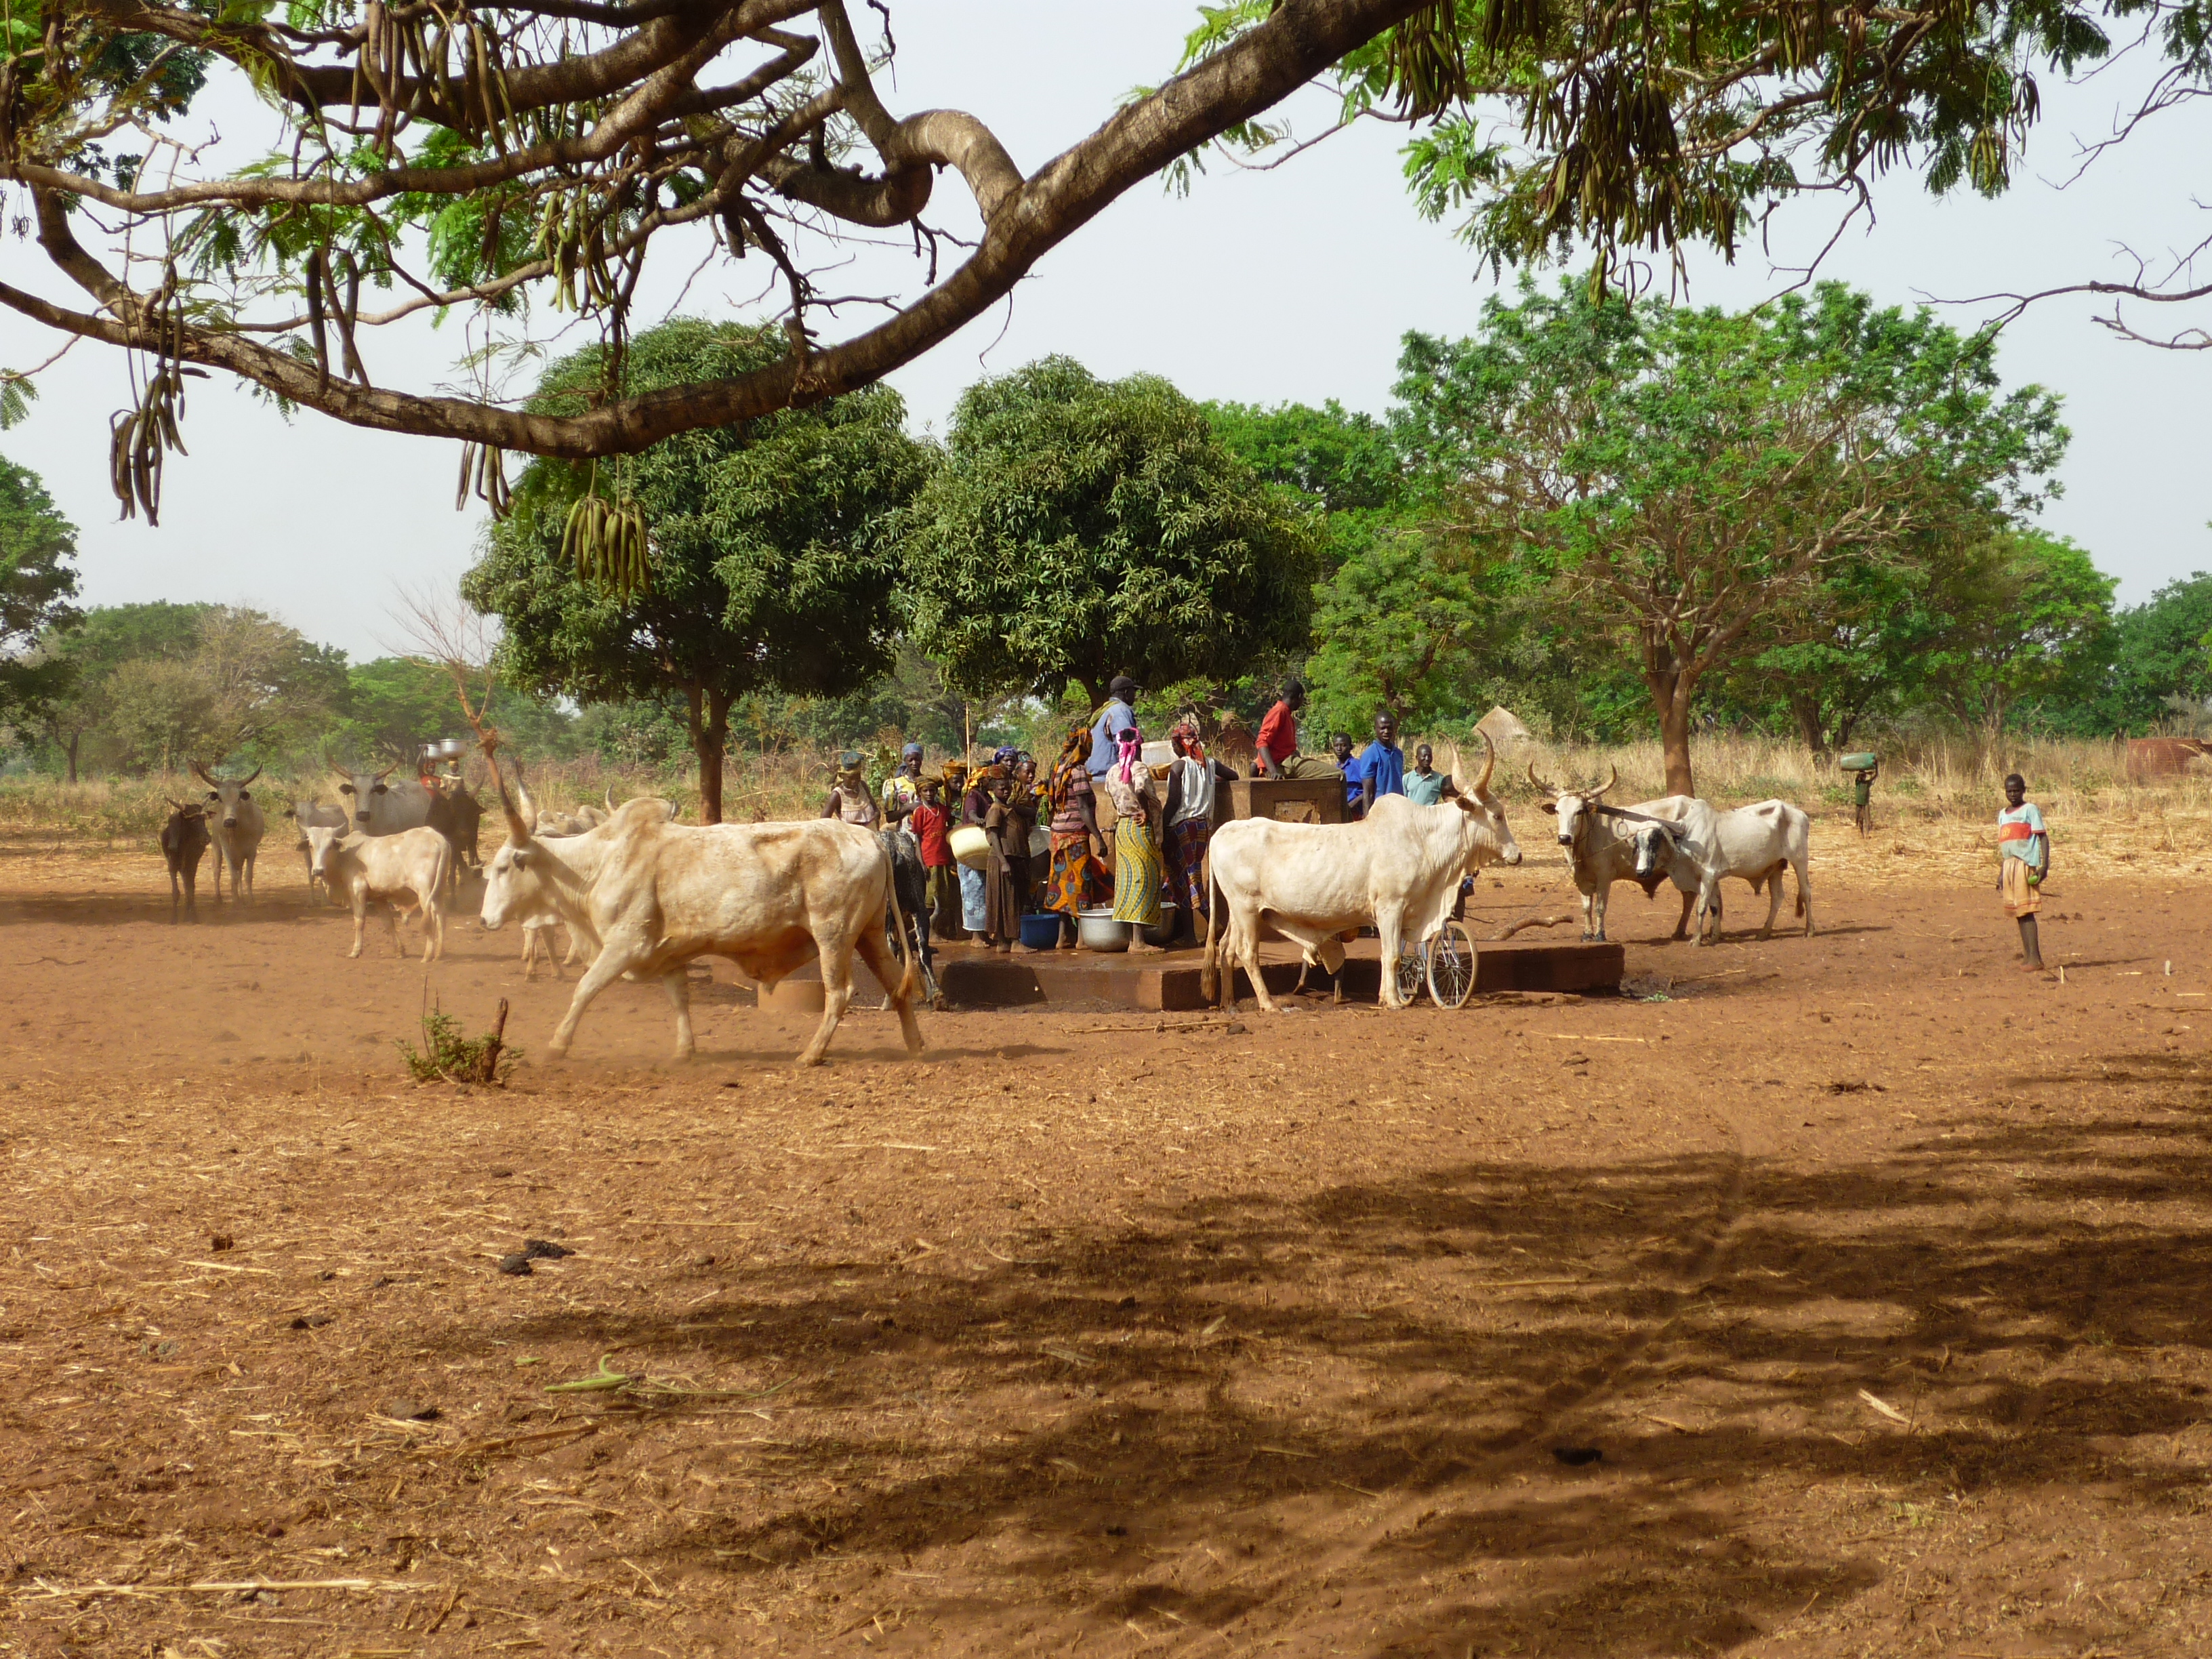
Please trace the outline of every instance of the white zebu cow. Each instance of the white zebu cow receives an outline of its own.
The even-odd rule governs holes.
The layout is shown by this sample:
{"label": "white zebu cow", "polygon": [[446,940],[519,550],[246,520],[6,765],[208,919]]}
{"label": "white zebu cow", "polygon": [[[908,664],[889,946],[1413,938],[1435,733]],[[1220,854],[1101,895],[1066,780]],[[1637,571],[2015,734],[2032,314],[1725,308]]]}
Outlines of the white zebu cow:
{"label": "white zebu cow", "polygon": [[[1548,796],[1540,810],[1557,817],[1557,841],[1563,849],[1581,902],[1584,924],[1581,938],[1585,941],[1606,941],[1606,921],[1611,885],[1620,880],[1636,879],[1648,898],[1666,878],[1663,872],[1646,876],[1639,868],[1637,832],[1643,819],[1679,821],[1692,803],[1692,797],[1672,795],[1641,802],[1625,809],[1607,806],[1602,799],[1618,782],[1617,766],[1603,786],[1565,792],[1537,776],[1530,762],[1528,768],[1528,781]],[[1690,916],[1692,897],[1686,893],[1673,937],[1684,938]]]}
{"label": "white zebu cow", "polygon": [[[595,955],[599,948],[597,939],[581,924],[566,921],[541,883],[513,884],[507,905],[495,921],[488,903],[483,918],[487,928],[495,929],[510,918],[520,921],[523,933],[523,961],[526,980],[534,981],[537,961],[548,961],[557,983],[563,962],[556,960],[552,947],[553,929],[566,925],[570,934],[565,964],[571,965],[586,960],[585,950]],[[538,835],[544,853],[566,867],[586,888],[596,878],[609,846],[604,825],[576,836]],[[673,820],[680,809],[675,802],[663,801],[667,819]]]}
{"label": "white zebu cow", "polygon": [[1781,901],[1784,870],[1794,869],[1796,878],[1796,913],[1803,917],[1808,937],[1815,931],[1808,893],[1809,817],[1790,804],[1775,799],[1724,812],[1702,799],[1693,799],[1678,823],[1655,823],[1637,826],[1638,878],[1669,877],[1695,906],[1697,945],[1715,943],[1720,936],[1722,920],[1721,880],[1730,876],[1748,881],[1756,893],[1763,884],[1770,884],[1770,908],[1760,937],[1771,938]]}
{"label": "white zebu cow", "polygon": [[488,929],[541,901],[552,903],[572,928],[584,927],[600,945],[549,1046],[556,1056],[567,1054],[583,1012],[607,985],[623,975],[660,979],[676,1013],[678,1059],[695,1051],[684,964],[701,955],[726,956],[763,987],[771,987],[811,958],[820,963],[825,1000],[823,1021],[799,1058],[800,1066],[818,1065],[851,998],[851,961],[855,951],[891,995],[909,1053],[923,1048],[912,1006],[919,980],[910,960],[902,974],[884,939],[886,909],[900,927],[890,861],[874,832],[831,819],[695,827],[671,823],[665,803],[647,799],[625,802],[602,829],[606,846],[594,876],[586,882],[538,836],[526,789],[519,805],[499,781],[510,838],[489,865],[482,918]]}
{"label": "white zebu cow", "polygon": [[264,835],[265,823],[260,805],[253,800],[248,787],[262,773],[258,765],[245,779],[232,782],[219,781],[196,761],[191,769],[210,790],[204,814],[216,854],[214,869],[216,903],[222,902],[222,874],[227,865],[231,876],[234,901],[252,898],[258,848]]}
{"label": "white zebu cow", "polygon": [[367,907],[372,899],[385,901],[391,908],[387,913],[396,952],[405,955],[398,931],[402,912],[419,908],[423,915],[425,963],[442,954],[442,915],[439,896],[450,878],[453,854],[449,841],[436,830],[420,826],[386,836],[362,836],[319,826],[308,831],[313,858],[313,866],[334,900],[349,906],[356,924],[350,958],[361,956]]}
{"label": "white zebu cow", "polygon": [[[541,836],[575,837],[606,823],[616,810],[610,785],[606,787],[604,808],[584,802],[568,812],[539,809],[535,814],[535,830]],[[515,765],[519,787],[527,790],[520,763]]]}
{"label": "white zebu cow", "polygon": [[315,828],[328,828],[348,833],[351,828],[353,817],[347,807],[321,805],[317,798],[310,796],[307,801],[295,804],[292,813],[300,835],[295,848],[302,854],[311,893],[319,882],[313,871],[313,853],[307,832]]}
{"label": "white zebu cow", "polygon": [[[1481,775],[1470,784],[1454,776],[1457,795],[1433,807],[1416,805],[1401,795],[1382,796],[1360,822],[1340,824],[1291,823],[1257,818],[1232,820],[1214,833],[1207,855],[1216,901],[1209,908],[1202,995],[1234,1006],[1234,969],[1242,964],[1264,1010],[1279,1012],[1265,985],[1257,947],[1262,916],[1334,975],[1343,963],[1342,932],[1374,925],[1382,937],[1381,997],[1386,1006],[1402,1006],[1393,971],[1404,938],[1429,938],[1449,918],[1462,880],[1486,862],[1520,863],[1521,854],[1505,822],[1502,802],[1488,788],[1496,758],[1491,749]],[[1218,926],[1226,910],[1228,975],[1220,974]]]}
{"label": "white zebu cow", "polygon": [[407,778],[387,783],[397,763],[379,772],[337,773],[338,791],[351,815],[351,829],[371,836],[383,836],[429,823],[434,796],[417,779]]}

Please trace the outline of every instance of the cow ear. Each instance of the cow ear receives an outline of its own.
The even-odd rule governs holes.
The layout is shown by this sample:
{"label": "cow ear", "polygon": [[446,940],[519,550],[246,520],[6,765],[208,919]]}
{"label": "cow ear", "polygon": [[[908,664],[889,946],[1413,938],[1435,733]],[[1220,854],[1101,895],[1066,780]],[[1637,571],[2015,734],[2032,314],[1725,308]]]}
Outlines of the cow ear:
{"label": "cow ear", "polygon": [[515,866],[520,867],[525,866],[528,861],[527,848],[517,848],[513,851],[513,862]]}
{"label": "cow ear", "polygon": [[241,788],[238,798],[242,801],[249,801],[252,799],[249,791]]}
{"label": "cow ear", "polygon": [[373,785],[372,793],[375,794],[383,794],[387,793],[387,786],[380,782]]}
{"label": "cow ear", "polygon": [[356,793],[353,785],[349,783],[339,785],[339,793],[347,795],[353,795]]}
{"label": "cow ear", "polygon": [[1547,800],[1540,804],[1540,809],[1546,813],[1556,816],[1557,807],[1554,802]]}

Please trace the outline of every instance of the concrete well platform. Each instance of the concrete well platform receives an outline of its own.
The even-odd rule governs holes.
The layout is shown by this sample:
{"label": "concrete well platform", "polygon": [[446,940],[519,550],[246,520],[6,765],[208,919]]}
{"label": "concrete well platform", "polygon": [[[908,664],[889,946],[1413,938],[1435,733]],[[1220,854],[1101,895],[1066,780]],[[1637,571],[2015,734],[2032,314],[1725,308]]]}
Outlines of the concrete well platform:
{"label": "concrete well platform", "polygon": [[[1203,951],[1193,949],[1152,954],[1096,954],[1082,951],[999,954],[953,945],[937,951],[939,981],[950,1004],[968,1006],[1010,1006],[1084,1000],[1113,1003],[1146,1012],[1196,1011],[1205,1007],[1200,988]],[[1624,969],[1624,951],[1620,945],[1507,941],[1478,945],[1476,992],[1534,991],[1611,994],[1617,991]],[[1342,985],[1347,999],[1371,1003],[1377,999],[1380,969],[1376,941],[1364,939],[1348,946]],[[1271,994],[1288,994],[1298,977],[1298,957],[1294,946],[1262,945],[1262,971]],[[1249,978],[1239,969],[1236,993],[1241,1000],[1252,996]],[[1309,988],[1328,987],[1327,977],[1317,972],[1309,978]]]}

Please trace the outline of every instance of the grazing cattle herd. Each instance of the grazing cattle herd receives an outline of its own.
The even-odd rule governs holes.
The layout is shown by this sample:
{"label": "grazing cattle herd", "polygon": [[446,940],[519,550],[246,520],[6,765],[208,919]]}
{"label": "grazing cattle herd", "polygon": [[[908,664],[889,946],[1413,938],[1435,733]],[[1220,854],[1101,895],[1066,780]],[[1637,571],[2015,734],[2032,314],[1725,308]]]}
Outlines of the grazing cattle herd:
{"label": "grazing cattle herd", "polygon": [[[290,807],[309,879],[355,920],[350,957],[361,956],[368,908],[383,905],[396,951],[403,918],[421,915],[424,963],[442,957],[447,908],[465,866],[483,872],[482,927],[520,926],[525,978],[553,957],[553,930],[568,931],[567,961],[585,969],[549,1045],[556,1058],[568,1053],[585,1010],[617,978],[659,981],[675,1012],[677,1058],[695,1051],[685,965],[703,956],[729,957],[763,989],[817,962],[823,988],[823,1016],[798,1063],[819,1064],[851,1000],[855,956],[889,991],[909,1053],[923,1048],[914,1003],[935,990],[928,969],[921,866],[902,836],[832,820],[684,826],[674,803],[650,796],[562,812],[538,810],[518,765],[512,789],[496,761],[492,767],[507,838],[487,863],[477,855],[483,805],[460,779],[391,779],[395,769],[338,773],[337,804],[310,798]],[[1306,962],[1336,973],[1358,929],[1375,929],[1385,962],[1441,930],[1479,869],[1522,861],[1492,781],[1498,754],[1480,731],[1486,754],[1480,775],[1462,778],[1459,754],[1449,745],[1445,799],[1431,806],[1389,793],[1357,822],[1331,824],[1236,818],[1213,832],[1206,872],[1210,892],[1202,971],[1204,997],[1234,1007],[1240,967],[1264,1010],[1280,1012],[1262,976],[1258,947],[1264,926],[1299,944]],[[1797,912],[1812,934],[1808,814],[1778,799],[1725,811],[1686,794],[1610,805],[1618,769],[1603,784],[1568,790],[1547,782],[1528,768],[1582,902],[1584,940],[1605,940],[1610,887],[1632,879],[1650,896],[1671,881],[1683,899],[1674,937],[1710,945],[1720,938],[1723,880],[1735,877],[1770,896],[1763,937],[1771,937],[1786,873],[1796,872]],[[172,918],[196,919],[197,867],[211,845],[239,902],[251,902],[264,817],[250,788],[260,772],[228,782],[193,764],[209,794],[173,806],[159,837],[171,884]],[[1384,1004],[1405,1006],[1396,975],[1380,978]]]}

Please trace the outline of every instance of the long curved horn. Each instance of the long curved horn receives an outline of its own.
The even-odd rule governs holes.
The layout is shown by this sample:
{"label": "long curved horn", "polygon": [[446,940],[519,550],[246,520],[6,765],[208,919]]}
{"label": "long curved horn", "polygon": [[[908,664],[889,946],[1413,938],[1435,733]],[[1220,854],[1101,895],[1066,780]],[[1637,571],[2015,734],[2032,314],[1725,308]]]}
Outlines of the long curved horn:
{"label": "long curved horn", "polygon": [[377,781],[380,782],[398,768],[396,762],[374,775]]}
{"label": "long curved horn", "polygon": [[1610,776],[1605,785],[1584,791],[1584,799],[1594,802],[1602,799],[1606,793],[1616,786],[1619,781],[1617,765],[1609,763]]}
{"label": "long curved horn", "polygon": [[616,811],[617,807],[612,797],[611,781],[605,786],[604,799],[605,809],[610,815]]}
{"label": "long curved horn", "polygon": [[[507,788],[504,776],[495,756],[490,758],[490,767],[498,792],[502,810],[512,841],[520,842],[530,838],[532,825],[526,820]],[[520,772],[518,768],[518,787],[520,784]]]}
{"label": "long curved horn", "polygon": [[516,792],[523,815],[534,830],[540,813],[529,791],[522,766],[519,760],[511,762],[516,773]]}
{"label": "long curved horn", "polygon": [[1527,767],[1528,781],[1552,799],[1556,799],[1561,793],[1558,787],[1539,778],[1534,770],[1533,761],[1529,761]]}
{"label": "long curved horn", "polygon": [[216,787],[216,782],[202,763],[195,760],[189,762],[189,770],[211,787]]}
{"label": "long curved horn", "polygon": [[263,769],[262,765],[257,765],[252,773],[239,781],[239,787],[242,788],[251,784],[259,777]]}
{"label": "long curved horn", "polygon": [[1441,746],[1448,752],[1448,759],[1440,758],[1443,770],[1455,791],[1461,787],[1461,756],[1456,743],[1446,739]]}
{"label": "long curved horn", "polygon": [[1497,758],[1496,748],[1488,734],[1478,730],[1478,735],[1482,737],[1486,750],[1486,764],[1483,773],[1474,784],[1474,792],[1477,796],[1486,791],[1493,775]]}

